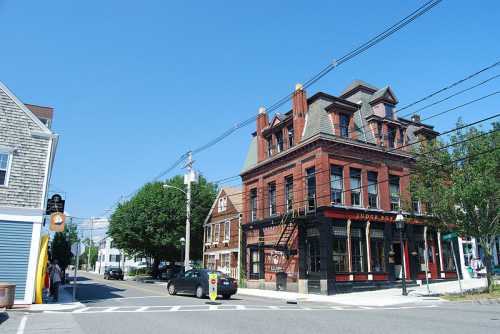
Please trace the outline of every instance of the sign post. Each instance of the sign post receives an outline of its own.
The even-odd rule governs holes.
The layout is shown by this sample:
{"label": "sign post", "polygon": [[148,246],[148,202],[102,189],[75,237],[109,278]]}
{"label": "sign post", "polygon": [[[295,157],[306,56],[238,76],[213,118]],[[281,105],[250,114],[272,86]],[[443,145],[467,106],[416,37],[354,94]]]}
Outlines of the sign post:
{"label": "sign post", "polygon": [[211,302],[215,302],[217,298],[217,287],[218,275],[215,273],[210,273],[209,276],[209,297],[211,301]]}

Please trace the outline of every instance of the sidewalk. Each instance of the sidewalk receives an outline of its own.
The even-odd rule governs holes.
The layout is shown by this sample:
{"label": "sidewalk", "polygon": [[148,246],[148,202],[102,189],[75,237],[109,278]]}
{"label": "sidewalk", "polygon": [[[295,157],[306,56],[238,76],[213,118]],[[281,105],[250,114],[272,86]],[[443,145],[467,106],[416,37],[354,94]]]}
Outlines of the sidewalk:
{"label": "sidewalk", "polygon": [[75,309],[84,306],[79,302],[73,302],[72,289],[72,284],[67,284],[59,286],[59,298],[58,302],[53,302],[51,298],[48,297],[46,289],[45,291],[44,289],[43,304],[33,304],[26,310],[32,312],[55,311],[62,311]]}
{"label": "sidewalk", "polygon": [[[279,299],[301,303],[302,302],[312,302],[331,303],[356,306],[390,306],[414,303],[423,303],[431,301],[444,301],[437,298],[432,298],[433,295],[437,295],[459,293],[458,281],[443,282],[430,284],[431,295],[428,295],[426,286],[413,287],[408,289],[408,296],[402,296],[399,288],[388,289],[332,295],[329,296],[267,290],[239,288],[237,294]],[[479,289],[486,287],[486,279],[476,279],[472,280],[461,281],[463,290],[467,291]]]}

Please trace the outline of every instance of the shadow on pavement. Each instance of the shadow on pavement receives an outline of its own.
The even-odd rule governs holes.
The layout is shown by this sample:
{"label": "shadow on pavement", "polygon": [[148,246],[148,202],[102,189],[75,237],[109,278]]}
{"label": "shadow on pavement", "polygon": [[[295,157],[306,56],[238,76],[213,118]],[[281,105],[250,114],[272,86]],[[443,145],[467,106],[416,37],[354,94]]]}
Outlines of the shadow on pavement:
{"label": "shadow on pavement", "polygon": [[[126,290],[98,283],[90,283],[88,284],[78,284],[76,292],[76,299],[83,303],[91,303],[108,299],[118,298],[122,298],[124,296],[120,293]],[[72,293],[72,287],[65,287],[68,292]]]}
{"label": "shadow on pavement", "polygon": [[8,312],[1,312],[0,310],[0,325],[4,322],[9,319],[9,317],[7,313]]}

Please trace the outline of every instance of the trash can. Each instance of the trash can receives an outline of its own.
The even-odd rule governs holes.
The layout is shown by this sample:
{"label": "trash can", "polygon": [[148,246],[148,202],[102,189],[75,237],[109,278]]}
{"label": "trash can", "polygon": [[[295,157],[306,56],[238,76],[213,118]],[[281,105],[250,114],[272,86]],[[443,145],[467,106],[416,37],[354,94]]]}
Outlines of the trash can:
{"label": "trash can", "polygon": [[0,308],[10,308],[13,306],[15,297],[15,289],[16,285],[14,284],[4,282],[0,282]]}
{"label": "trash can", "polygon": [[276,291],[286,291],[287,287],[287,273],[285,272],[279,272],[277,273],[276,274]]}

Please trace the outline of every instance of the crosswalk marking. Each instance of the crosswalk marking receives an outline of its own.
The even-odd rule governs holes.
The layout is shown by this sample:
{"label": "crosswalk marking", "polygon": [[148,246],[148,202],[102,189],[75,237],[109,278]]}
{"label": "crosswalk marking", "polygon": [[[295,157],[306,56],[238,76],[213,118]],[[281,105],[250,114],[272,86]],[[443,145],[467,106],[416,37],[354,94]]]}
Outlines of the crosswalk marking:
{"label": "crosswalk marking", "polygon": [[141,313],[148,312],[152,313],[169,312],[201,312],[208,311],[212,312],[217,311],[356,311],[399,310],[437,307],[437,305],[395,306],[391,307],[345,306],[333,305],[335,306],[325,305],[245,305],[235,305],[229,304],[227,305],[176,305],[130,306],[111,306],[103,307],[91,306],[69,311],[46,311],[46,313],[86,314],[105,313]]}

